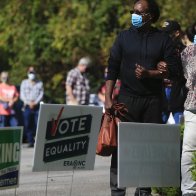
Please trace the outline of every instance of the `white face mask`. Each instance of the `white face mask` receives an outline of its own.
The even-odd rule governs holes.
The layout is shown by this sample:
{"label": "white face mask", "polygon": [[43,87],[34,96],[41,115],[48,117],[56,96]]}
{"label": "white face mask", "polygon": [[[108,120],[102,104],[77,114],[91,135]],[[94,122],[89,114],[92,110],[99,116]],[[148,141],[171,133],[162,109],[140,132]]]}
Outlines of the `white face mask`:
{"label": "white face mask", "polygon": [[2,83],[7,83],[8,79],[7,77],[2,77],[1,80]]}
{"label": "white face mask", "polygon": [[33,73],[29,73],[28,75],[28,79],[33,80],[31,81],[35,80],[36,75]]}

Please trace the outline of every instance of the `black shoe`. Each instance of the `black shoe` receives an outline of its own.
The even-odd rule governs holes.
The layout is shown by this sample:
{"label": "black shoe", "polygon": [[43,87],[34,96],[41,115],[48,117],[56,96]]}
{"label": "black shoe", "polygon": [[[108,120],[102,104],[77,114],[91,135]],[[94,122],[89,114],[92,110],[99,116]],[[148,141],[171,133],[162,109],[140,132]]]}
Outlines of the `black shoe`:
{"label": "black shoe", "polygon": [[151,193],[151,189],[149,188],[143,188],[139,189],[141,188],[136,188],[136,190],[134,196],[152,196]]}
{"label": "black shoe", "polygon": [[134,196],[153,196],[149,193],[142,193],[138,194],[140,193],[135,193]]}
{"label": "black shoe", "polygon": [[34,146],[34,144],[28,144],[27,148],[28,147],[29,148],[33,148]]}

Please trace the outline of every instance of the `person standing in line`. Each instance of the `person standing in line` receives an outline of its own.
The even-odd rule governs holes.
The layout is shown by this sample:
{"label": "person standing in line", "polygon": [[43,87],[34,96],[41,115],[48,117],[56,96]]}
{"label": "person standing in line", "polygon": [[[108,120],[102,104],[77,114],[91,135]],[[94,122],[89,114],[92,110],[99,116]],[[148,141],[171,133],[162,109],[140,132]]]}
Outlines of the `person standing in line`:
{"label": "person standing in line", "polygon": [[4,71],[2,71],[0,77],[1,82],[0,85],[0,127],[4,127],[11,126],[11,127],[19,125],[18,124],[18,122],[15,116],[15,112],[13,108],[14,105],[18,99],[19,95],[19,94],[15,86],[10,84],[9,83],[9,76],[8,72]]}
{"label": "person standing in line", "polygon": [[37,76],[35,70],[33,66],[29,67],[27,73],[28,79],[24,79],[21,83],[20,92],[20,98],[23,102],[24,104],[23,111],[24,129],[28,143],[28,147],[34,147],[34,138],[36,134],[36,130],[37,126],[40,103],[42,101],[44,93],[44,90],[42,81],[38,80],[36,76]]}
{"label": "person standing in line", "polygon": [[183,68],[184,70],[184,75],[187,80],[186,85],[188,89],[188,92],[187,97],[185,103],[184,119],[185,121],[184,128],[183,143],[181,161],[181,174],[182,178],[181,183],[181,188],[183,196],[196,196],[196,182],[193,178],[192,173],[192,168],[194,168],[193,159],[194,153],[196,153],[196,22],[186,33],[190,41],[185,42],[189,43],[186,48],[182,51],[181,55]]}
{"label": "person standing in line", "polygon": [[[184,77],[182,66],[180,61],[178,66],[179,66],[180,73],[181,73],[179,77],[174,80],[164,79],[163,98],[163,108],[162,117],[163,123],[165,123],[166,124],[169,118],[171,112],[175,122],[175,124],[179,124],[183,115],[184,109],[184,103],[186,98],[187,92],[187,90],[185,86],[186,80]],[[170,37],[171,37],[175,47],[176,53],[179,57],[180,59],[180,54],[185,47],[185,46],[182,42],[182,31],[180,25],[177,21],[173,20],[167,20],[163,23],[162,27],[162,31],[168,33]]]}
{"label": "person standing in line", "polygon": [[88,68],[90,64],[90,60],[88,57],[84,57],[80,59],[76,67],[69,71],[67,75],[65,86],[66,90],[66,104],[69,105],[88,105],[89,103],[90,88],[89,84],[89,80],[86,75],[87,68]]}
{"label": "person standing in line", "polygon": [[[105,81],[107,77],[108,68],[106,67],[104,71],[104,84],[103,82],[98,91],[98,100],[99,104],[97,105],[101,106],[104,106],[105,104],[105,92],[106,90]],[[116,102],[118,97],[120,88],[121,82],[120,80],[117,80],[113,90],[113,93],[112,98],[114,102]]]}
{"label": "person standing in line", "polygon": [[[117,37],[111,49],[110,53],[107,79],[106,84],[105,107],[106,111],[111,112],[113,102],[112,99],[112,94],[115,83],[118,78],[121,80],[121,85],[118,100],[119,103],[123,103],[127,106],[128,111],[122,121],[130,122],[151,123],[162,123],[162,117],[161,105],[162,95],[162,84],[163,78],[170,78],[177,77],[179,73],[178,72],[177,60],[171,38],[165,33],[151,26],[151,24],[156,22],[159,18],[160,14],[159,7],[154,0],[135,0],[134,3],[133,11],[131,11],[131,19],[132,25],[130,29],[120,32]],[[126,188],[117,188],[117,149],[112,155],[110,171],[110,178],[111,196],[125,196]],[[136,189],[135,196],[151,196],[151,188],[143,188],[141,187]]]}

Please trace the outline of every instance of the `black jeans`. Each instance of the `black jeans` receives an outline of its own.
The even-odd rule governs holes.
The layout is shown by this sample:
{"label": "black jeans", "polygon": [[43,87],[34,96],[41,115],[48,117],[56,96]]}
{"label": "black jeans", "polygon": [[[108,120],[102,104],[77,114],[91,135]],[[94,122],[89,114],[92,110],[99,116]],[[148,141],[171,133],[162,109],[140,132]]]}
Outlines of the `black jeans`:
{"label": "black jeans", "polygon": [[[128,110],[128,112],[125,117],[125,118],[120,119],[124,122],[131,122],[152,123],[159,123],[159,125],[162,121],[161,116],[161,98],[157,96],[158,97],[152,96],[147,96],[143,97],[139,96],[128,96],[120,95],[118,99],[118,103],[123,103],[127,106]],[[111,195],[114,196],[125,196],[126,190],[126,188],[117,188],[117,149],[112,155],[110,173],[110,179]],[[151,193],[151,188],[137,188],[136,191],[135,196],[140,191],[141,195],[145,193],[148,195]]]}

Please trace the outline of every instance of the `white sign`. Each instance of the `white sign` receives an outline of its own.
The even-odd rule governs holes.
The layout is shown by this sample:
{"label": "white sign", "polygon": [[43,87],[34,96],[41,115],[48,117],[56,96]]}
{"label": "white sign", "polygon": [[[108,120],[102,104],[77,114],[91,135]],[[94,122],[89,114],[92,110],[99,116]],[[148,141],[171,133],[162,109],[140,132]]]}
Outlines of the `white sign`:
{"label": "white sign", "polygon": [[180,186],[180,131],[179,126],[175,125],[148,124],[146,123],[119,123],[118,138],[118,142],[119,146],[118,151],[118,186],[121,187],[171,187]]}
{"label": "white sign", "polygon": [[101,118],[102,114],[102,107],[90,106],[71,106],[60,104],[41,104],[38,122],[37,136],[36,137],[34,158],[33,171],[58,171],[78,169],[85,170],[92,170],[94,167],[96,146],[97,142],[98,134],[100,127]]}

